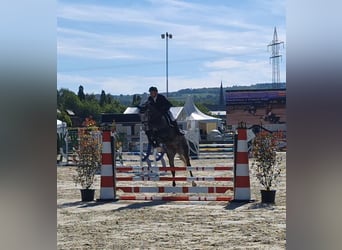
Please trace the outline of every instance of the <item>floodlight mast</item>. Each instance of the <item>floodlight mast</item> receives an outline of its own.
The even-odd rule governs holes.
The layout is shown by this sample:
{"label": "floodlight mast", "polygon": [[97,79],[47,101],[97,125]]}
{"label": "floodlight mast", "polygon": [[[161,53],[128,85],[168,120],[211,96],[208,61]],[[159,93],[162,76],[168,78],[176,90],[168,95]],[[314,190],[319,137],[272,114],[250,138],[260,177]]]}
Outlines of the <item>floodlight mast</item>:
{"label": "floodlight mast", "polygon": [[167,32],[165,34],[161,34],[161,38],[166,40],[166,95],[168,98],[168,39],[172,39],[172,34],[171,34]]}

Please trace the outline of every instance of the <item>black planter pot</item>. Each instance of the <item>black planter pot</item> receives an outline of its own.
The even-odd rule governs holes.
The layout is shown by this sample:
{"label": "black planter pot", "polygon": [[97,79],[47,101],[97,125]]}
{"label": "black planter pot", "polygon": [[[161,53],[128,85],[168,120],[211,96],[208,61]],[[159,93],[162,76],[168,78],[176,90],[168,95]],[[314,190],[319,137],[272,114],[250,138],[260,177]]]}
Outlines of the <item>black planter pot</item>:
{"label": "black planter pot", "polygon": [[276,190],[261,190],[261,202],[264,203],[275,203],[275,200]]}
{"label": "black planter pot", "polygon": [[83,189],[79,190],[81,191],[81,200],[84,201],[93,201],[94,199],[95,190],[93,189]]}

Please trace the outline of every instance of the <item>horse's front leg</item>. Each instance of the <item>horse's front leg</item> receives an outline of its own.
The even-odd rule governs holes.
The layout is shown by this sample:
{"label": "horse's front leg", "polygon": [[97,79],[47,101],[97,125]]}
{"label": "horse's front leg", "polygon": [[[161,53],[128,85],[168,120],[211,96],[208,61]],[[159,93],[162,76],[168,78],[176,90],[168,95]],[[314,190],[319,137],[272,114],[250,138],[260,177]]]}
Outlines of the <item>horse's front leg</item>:
{"label": "horse's front leg", "polygon": [[[172,156],[171,154],[167,154],[169,161],[169,166],[173,168],[175,167],[174,160],[174,155]],[[175,178],[175,170],[171,170],[172,176],[174,178]],[[172,183],[172,187],[173,185],[175,188],[176,184],[176,183],[174,179],[173,179]]]}

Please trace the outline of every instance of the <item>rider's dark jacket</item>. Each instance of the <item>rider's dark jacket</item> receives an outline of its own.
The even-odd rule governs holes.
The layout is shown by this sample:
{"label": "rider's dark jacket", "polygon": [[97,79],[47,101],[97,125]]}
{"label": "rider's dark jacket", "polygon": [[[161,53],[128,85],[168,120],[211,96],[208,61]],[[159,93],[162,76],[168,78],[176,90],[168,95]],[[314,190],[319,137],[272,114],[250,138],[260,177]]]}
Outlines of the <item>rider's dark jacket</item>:
{"label": "rider's dark jacket", "polygon": [[151,96],[149,96],[148,101],[150,104],[154,106],[157,110],[161,112],[161,115],[167,115],[168,110],[172,107],[172,105],[166,97],[160,94],[157,94],[156,102]]}

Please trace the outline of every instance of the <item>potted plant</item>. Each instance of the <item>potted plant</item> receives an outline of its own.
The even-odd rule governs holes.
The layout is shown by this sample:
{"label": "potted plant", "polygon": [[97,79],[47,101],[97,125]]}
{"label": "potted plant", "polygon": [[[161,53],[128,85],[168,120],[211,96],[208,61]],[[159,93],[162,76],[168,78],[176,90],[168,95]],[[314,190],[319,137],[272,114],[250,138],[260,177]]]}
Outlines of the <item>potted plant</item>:
{"label": "potted plant", "polygon": [[254,171],[259,182],[263,189],[261,191],[261,199],[262,203],[275,203],[275,198],[276,190],[273,189],[276,185],[281,172],[281,157],[277,155],[277,137],[271,133],[259,132],[254,139],[253,144],[252,153],[255,161],[251,164]]}
{"label": "potted plant", "polygon": [[87,129],[80,130],[79,137],[78,161],[76,167],[76,173],[73,177],[75,185],[80,184],[82,188],[81,191],[81,195],[82,201],[90,201],[94,200],[95,191],[92,187],[95,179],[95,174],[99,171],[101,164],[101,146],[100,135],[99,131],[93,128],[85,128]]}

